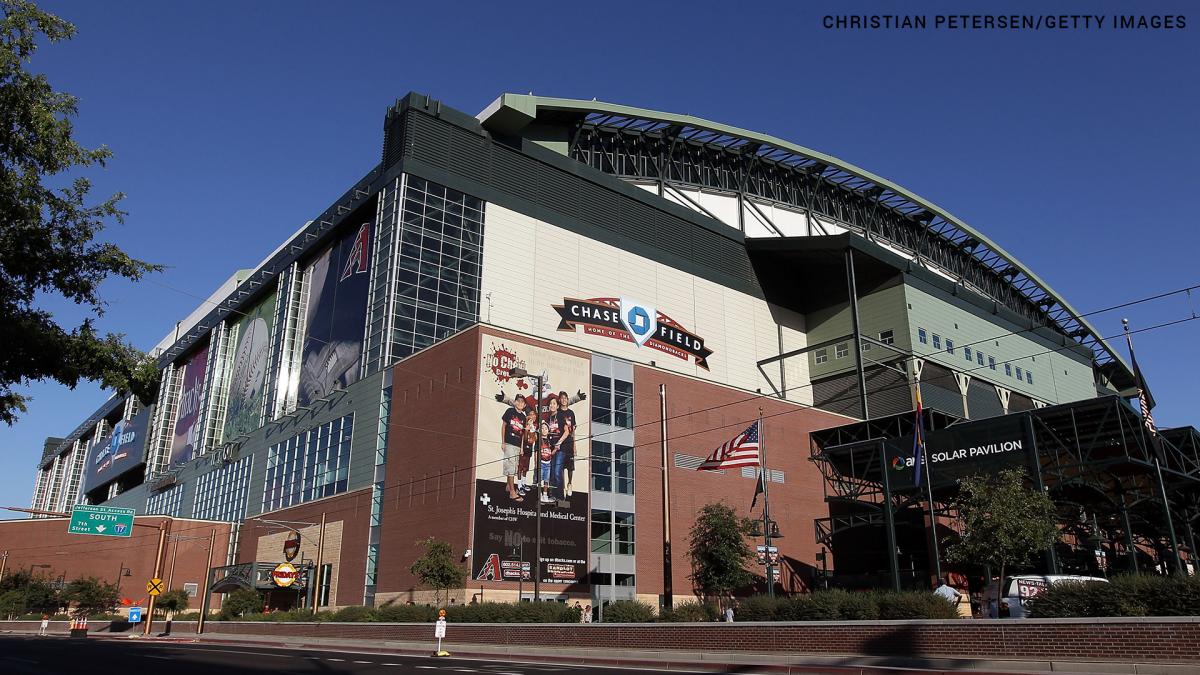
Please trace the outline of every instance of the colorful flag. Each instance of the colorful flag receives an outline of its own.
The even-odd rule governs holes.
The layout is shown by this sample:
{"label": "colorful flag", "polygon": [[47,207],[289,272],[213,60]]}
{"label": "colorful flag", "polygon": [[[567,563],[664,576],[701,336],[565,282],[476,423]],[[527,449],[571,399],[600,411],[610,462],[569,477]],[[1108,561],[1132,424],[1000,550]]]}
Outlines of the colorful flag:
{"label": "colorful flag", "polygon": [[913,448],[913,460],[915,469],[914,480],[914,486],[920,486],[922,479],[922,471],[924,463],[925,449],[925,445],[923,429],[923,407],[919,382],[916,386],[916,399],[915,422]]}
{"label": "colorful flag", "polygon": [[749,466],[760,466],[760,436],[759,421],[757,421],[733,439],[716,449],[705,462],[700,465],[697,470],[716,470]]}

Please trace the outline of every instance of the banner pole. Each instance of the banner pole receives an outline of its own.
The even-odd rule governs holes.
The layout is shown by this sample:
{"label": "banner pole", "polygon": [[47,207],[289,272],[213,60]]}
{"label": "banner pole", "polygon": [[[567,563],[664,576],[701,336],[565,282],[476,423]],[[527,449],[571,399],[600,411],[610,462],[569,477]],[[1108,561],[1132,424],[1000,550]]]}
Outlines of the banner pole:
{"label": "banner pole", "polygon": [[669,609],[673,607],[672,547],[670,513],[669,462],[667,438],[666,389],[665,384],[660,384],[659,388],[660,398],[660,430],[661,452],[662,490],[663,548],[664,592],[663,607]]}

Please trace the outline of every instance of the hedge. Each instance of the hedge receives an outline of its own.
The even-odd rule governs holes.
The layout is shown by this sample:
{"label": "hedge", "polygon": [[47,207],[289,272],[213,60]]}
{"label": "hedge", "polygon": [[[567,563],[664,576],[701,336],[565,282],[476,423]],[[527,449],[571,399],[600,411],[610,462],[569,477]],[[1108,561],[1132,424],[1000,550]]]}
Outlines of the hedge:
{"label": "hedge", "polygon": [[1200,578],[1172,576],[1116,576],[1107,583],[1089,583],[1065,581],[1054,584],[1028,602],[1029,615],[1038,618],[1171,616],[1200,616]]}
{"label": "hedge", "polygon": [[[841,590],[830,590],[801,595],[782,597],[754,596],[738,600],[735,610],[735,621],[803,621],[901,619],[952,619],[958,617],[955,605],[930,592],[849,592]],[[714,604],[685,603],[656,617],[650,606],[630,601],[613,602],[604,607],[604,621],[611,623],[695,621],[708,621],[719,620],[721,614]]]}

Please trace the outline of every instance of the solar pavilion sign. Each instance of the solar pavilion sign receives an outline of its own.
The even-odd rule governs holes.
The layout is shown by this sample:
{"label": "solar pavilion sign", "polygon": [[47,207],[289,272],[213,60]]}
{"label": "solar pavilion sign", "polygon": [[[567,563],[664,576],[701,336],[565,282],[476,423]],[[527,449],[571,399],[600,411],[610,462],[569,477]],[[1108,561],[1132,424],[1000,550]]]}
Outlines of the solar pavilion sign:
{"label": "solar pavilion sign", "polygon": [[561,318],[557,330],[573,332],[580,327],[584,333],[632,342],[638,347],[648,347],[684,360],[694,360],[697,366],[709,370],[707,359],[713,352],[704,345],[704,340],[652,306],[626,298],[598,298],[584,299],[564,298],[563,304],[552,306]]}

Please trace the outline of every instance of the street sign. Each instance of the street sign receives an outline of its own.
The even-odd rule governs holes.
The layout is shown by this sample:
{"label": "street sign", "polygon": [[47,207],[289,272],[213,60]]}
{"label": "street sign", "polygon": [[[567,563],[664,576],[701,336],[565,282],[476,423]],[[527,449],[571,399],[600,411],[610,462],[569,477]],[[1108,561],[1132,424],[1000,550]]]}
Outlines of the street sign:
{"label": "street sign", "polygon": [[131,537],[134,520],[135,510],[130,508],[120,508],[100,506],[74,505],[67,533],[72,534],[125,537]]}
{"label": "street sign", "polygon": [[147,582],[146,587],[148,594],[152,596],[158,596],[165,590],[163,581],[157,577]]}
{"label": "street sign", "polygon": [[141,622],[142,618],[142,607],[131,607],[129,611],[128,622],[131,623],[137,623]]}
{"label": "street sign", "polygon": [[447,623],[444,618],[439,618],[435,625],[435,638],[441,639],[446,637],[446,631]]}

